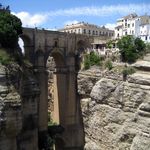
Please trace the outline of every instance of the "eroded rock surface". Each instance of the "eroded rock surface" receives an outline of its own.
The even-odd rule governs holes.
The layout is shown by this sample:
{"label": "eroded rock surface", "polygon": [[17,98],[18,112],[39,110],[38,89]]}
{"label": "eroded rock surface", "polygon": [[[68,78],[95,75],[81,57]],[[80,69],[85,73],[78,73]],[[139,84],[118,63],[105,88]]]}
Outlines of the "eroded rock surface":
{"label": "eroded rock surface", "polygon": [[29,149],[29,150],[33,149],[37,150],[38,148],[38,131],[37,127],[38,121],[37,115],[38,111],[37,106],[37,97],[39,97],[39,88],[37,83],[33,74],[27,71],[20,71],[21,67],[17,64],[12,64],[8,67],[7,67],[0,65],[0,150],[14,150]]}
{"label": "eroded rock surface", "polygon": [[143,76],[137,72],[129,77],[127,81],[125,82],[121,80],[116,80],[116,78],[110,78],[106,76],[102,78],[99,78],[99,80],[92,89],[89,98],[82,99],[81,104],[84,123],[85,137],[85,150],[150,150],[150,90],[150,79],[148,75],[143,73]]}

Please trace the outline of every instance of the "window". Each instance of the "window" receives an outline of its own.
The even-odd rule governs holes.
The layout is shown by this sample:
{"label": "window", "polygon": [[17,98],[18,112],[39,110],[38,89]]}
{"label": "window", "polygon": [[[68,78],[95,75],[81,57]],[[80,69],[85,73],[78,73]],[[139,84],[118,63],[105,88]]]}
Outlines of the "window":
{"label": "window", "polygon": [[127,23],[125,23],[125,27],[127,27]]}
{"label": "window", "polygon": [[80,33],[80,29],[78,29],[78,33]]}
{"label": "window", "polygon": [[118,32],[117,37],[119,37],[119,33]]}
{"label": "window", "polygon": [[145,40],[147,40],[147,36],[145,36]]}
{"label": "window", "polygon": [[130,26],[130,24],[128,24],[128,29]]}
{"label": "window", "polygon": [[132,29],[132,34],[134,34],[134,31]]}
{"label": "window", "polygon": [[134,27],[134,23],[132,23],[132,27]]}
{"label": "window", "polygon": [[101,35],[101,31],[100,30],[99,35]]}
{"label": "window", "polygon": [[125,32],[125,35],[127,35],[127,32]]}
{"label": "window", "polygon": [[95,35],[95,31],[93,31],[93,35]]}
{"label": "window", "polygon": [[89,34],[90,36],[91,32],[89,29]]}
{"label": "window", "polygon": [[85,30],[84,28],[83,33],[86,34],[86,29]]}
{"label": "window", "polygon": [[98,31],[96,31],[96,35],[98,35]]}
{"label": "window", "polygon": [[119,32],[119,27],[118,30]]}

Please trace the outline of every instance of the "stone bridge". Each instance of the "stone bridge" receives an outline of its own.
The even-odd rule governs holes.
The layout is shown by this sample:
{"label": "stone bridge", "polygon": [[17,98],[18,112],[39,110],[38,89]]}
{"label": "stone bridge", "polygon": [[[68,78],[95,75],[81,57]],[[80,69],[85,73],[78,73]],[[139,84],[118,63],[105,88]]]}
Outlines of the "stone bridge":
{"label": "stone bridge", "polygon": [[79,67],[79,57],[78,57],[83,50],[90,46],[92,39],[86,36],[73,34],[65,33],[54,31],[50,31],[42,29],[40,30],[36,28],[35,29],[31,28],[23,28],[23,33],[21,37],[24,42],[25,55],[30,61],[33,65],[37,73],[37,77],[39,82],[41,92],[38,104],[38,126],[39,134],[43,132],[47,131],[48,123],[48,75],[46,65],[48,57],[51,56],[55,59],[56,67],[54,73],[54,114],[53,118],[54,122],[63,126],[65,130],[62,135],[60,139],[56,145],[56,149],[83,149],[84,143],[84,134],[83,130],[81,114],[80,109],[80,103],[79,98],[77,92],[77,74]]}

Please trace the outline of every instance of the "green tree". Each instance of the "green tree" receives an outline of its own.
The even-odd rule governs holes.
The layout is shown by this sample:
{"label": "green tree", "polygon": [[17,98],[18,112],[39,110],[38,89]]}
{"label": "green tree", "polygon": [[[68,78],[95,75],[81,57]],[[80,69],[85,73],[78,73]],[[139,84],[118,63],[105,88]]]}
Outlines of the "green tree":
{"label": "green tree", "polygon": [[106,43],[106,47],[110,49],[113,48],[113,41],[109,40],[111,41],[109,41]]}
{"label": "green tree", "polygon": [[94,65],[101,66],[102,62],[102,57],[101,57],[97,54],[95,52],[91,52],[91,53],[86,55],[85,58],[84,63],[84,67],[85,69],[89,69],[90,67]]}
{"label": "green tree", "polygon": [[86,55],[85,58],[84,63],[84,67],[86,70],[90,68],[91,64],[90,66],[90,60],[89,55]]}
{"label": "green tree", "polygon": [[136,59],[137,59],[143,55],[145,50],[145,46],[146,47],[144,42],[139,38],[134,38],[133,36],[129,35],[122,37],[118,42],[117,44],[119,49],[120,49],[120,51],[121,57],[123,62],[127,62],[131,63],[136,61]]}
{"label": "green tree", "polygon": [[96,65],[100,65],[101,59],[99,55],[94,52],[91,52],[89,56],[90,60],[90,62],[91,66]]}
{"label": "green tree", "polygon": [[22,33],[22,24],[19,18],[18,18],[14,15],[13,15],[9,12],[5,11],[1,11],[0,14],[0,43],[2,47],[7,48],[13,48],[17,46],[18,44],[18,35]]}
{"label": "green tree", "polygon": [[136,50],[138,53],[139,57],[144,55],[146,50],[146,44],[144,43],[145,42],[140,39],[140,38],[136,38],[135,41],[135,46]]}

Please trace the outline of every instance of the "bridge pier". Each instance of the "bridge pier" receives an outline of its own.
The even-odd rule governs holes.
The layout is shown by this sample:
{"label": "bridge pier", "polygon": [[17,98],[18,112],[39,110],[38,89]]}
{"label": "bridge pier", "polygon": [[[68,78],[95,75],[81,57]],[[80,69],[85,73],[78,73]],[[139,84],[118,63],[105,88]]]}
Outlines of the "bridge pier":
{"label": "bridge pier", "polygon": [[70,57],[66,68],[56,68],[55,77],[55,84],[57,88],[56,87],[56,92],[54,98],[54,122],[57,121],[65,130],[59,139],[56,139],[56,150],[66,149],[73,150],[82,150],[84,145],[84,136],[82,122],[81,122],[80,105],[79,100],[77,96],[77,91],[76,80],[77,78],[75,70],[75,64],[74,66],[75,61],[74,57]]}

